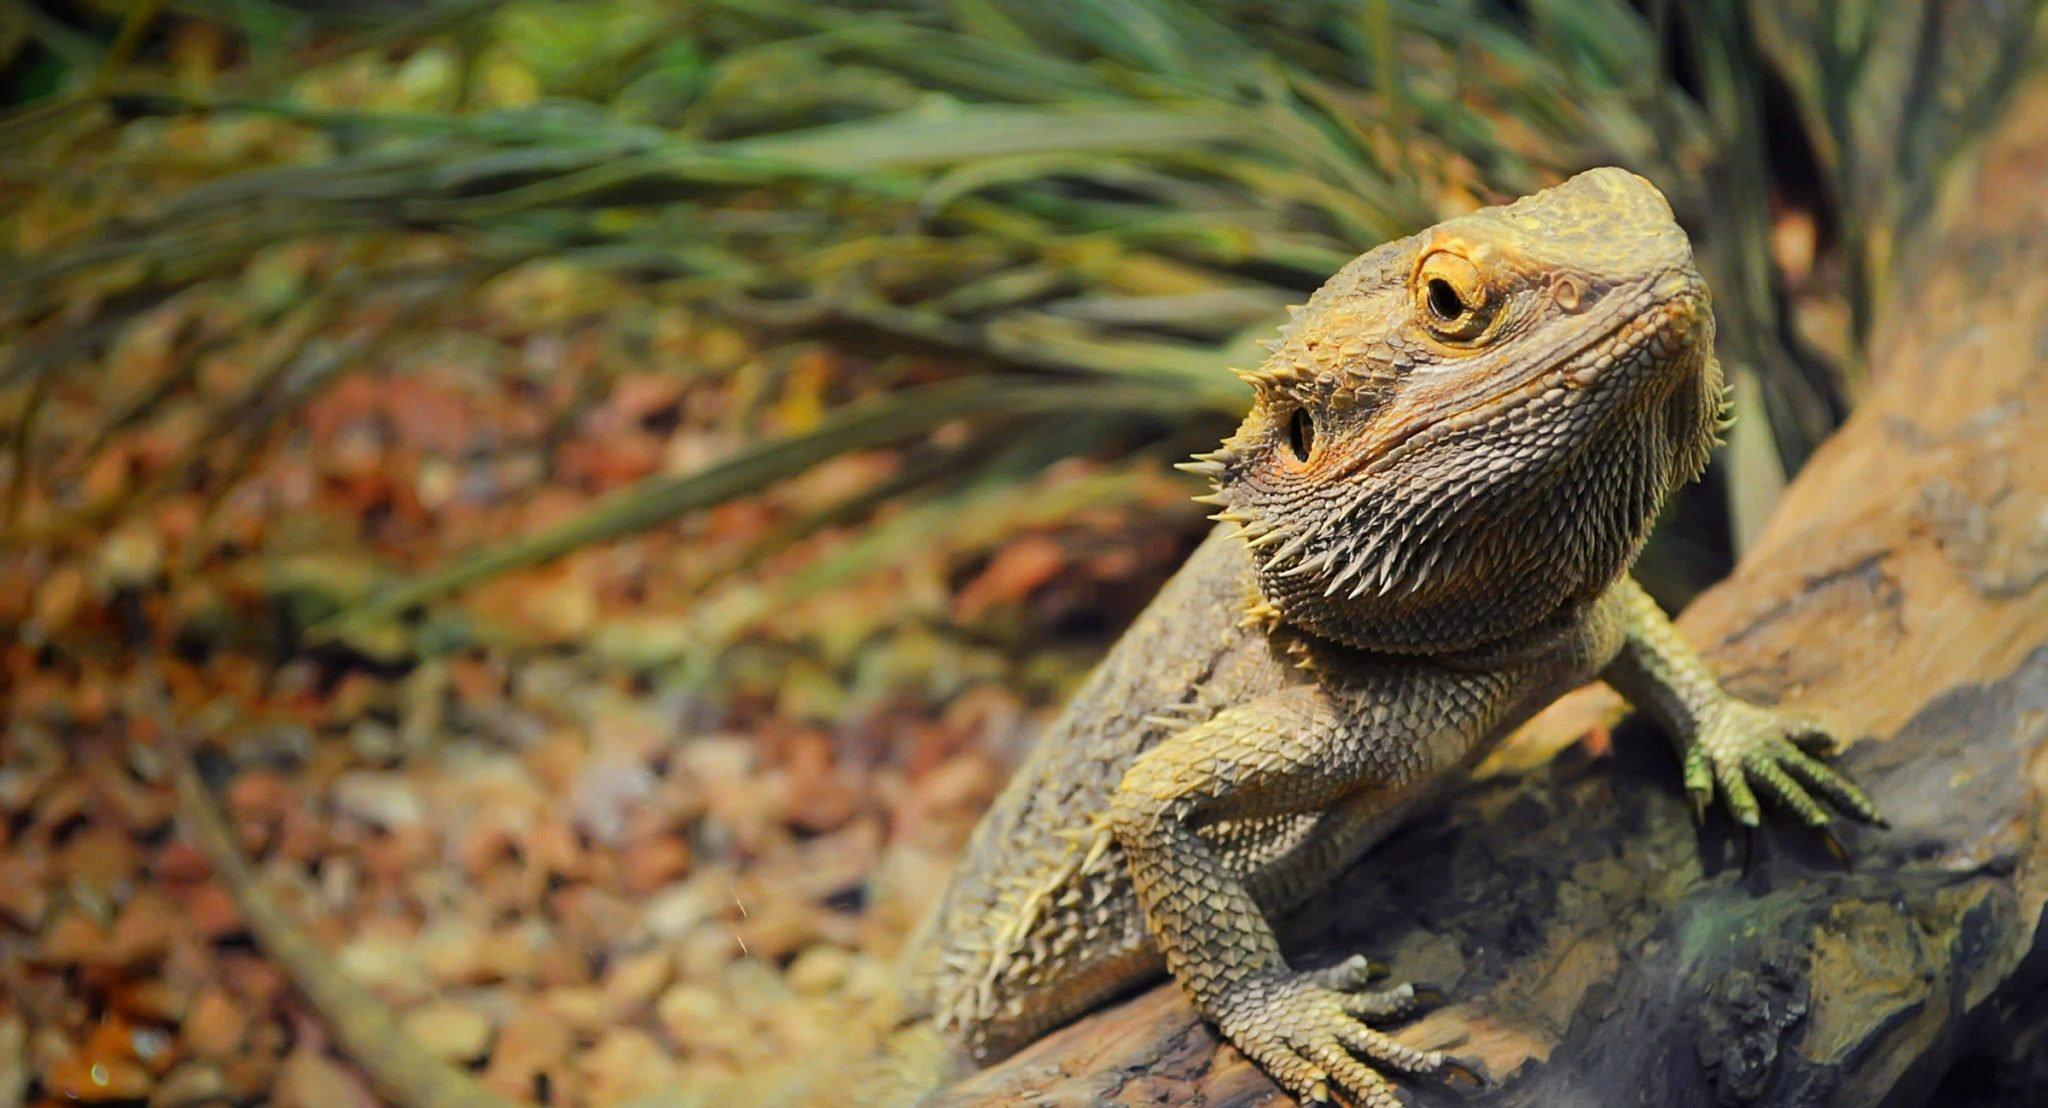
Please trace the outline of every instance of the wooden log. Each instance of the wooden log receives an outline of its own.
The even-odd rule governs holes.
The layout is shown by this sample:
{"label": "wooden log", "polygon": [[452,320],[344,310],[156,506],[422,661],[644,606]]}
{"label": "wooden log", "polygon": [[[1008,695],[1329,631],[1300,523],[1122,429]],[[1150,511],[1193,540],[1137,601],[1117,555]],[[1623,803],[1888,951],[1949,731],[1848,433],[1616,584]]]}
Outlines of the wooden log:
{"label": "wooden log", "polygon": [[[1412,1078],[1403,1083],[1418,1105],[1870,1105],[2048,1103],[2048,949],[2040,923],[2048,889],[2048,187],[2048,81],[2032,80],[1988,138],[1976,168],[1947,184],[1919,242],[1906,244],[1873,318],[1873,392],[1791,486],[1775,519],[1734,575],[1690,607],[1680,624],[1738,694],[1820,711],[1857,740],[1842,760],[1892,819],[1890,830],[1845,828],[1848,868],[1797,827],[1779,822],[1744,845],[1723,815],[1696,830],[1663,739],[1644,723],[1620,726],[1608,751],[1577,739],[1617,710],[1611,692],[1584,689],[1539,718],[1448,804],[1385,842],[1286,929],[1290,958],[1305,968],[1366,951],[1447,997],[1398,1036],[1418,1048],[1449,1048],[1490,1076],[1481,1090]],[[953,1089],[948,1103],[1253,1105],[1286,1098],[1199,1019],[1170,982],[1075,1023]]]}

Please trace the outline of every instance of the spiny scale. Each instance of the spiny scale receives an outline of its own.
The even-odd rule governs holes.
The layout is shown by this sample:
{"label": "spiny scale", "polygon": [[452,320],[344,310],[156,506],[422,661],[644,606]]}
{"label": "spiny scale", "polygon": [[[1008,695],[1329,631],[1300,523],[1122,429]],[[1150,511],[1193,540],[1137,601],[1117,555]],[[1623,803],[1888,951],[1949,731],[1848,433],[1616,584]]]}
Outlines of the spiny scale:
{"label": "spiny scale", "polygon": [[[1218,524],[1049,727],[975,833],[913,965],[924,982],[914,999],[984,1060],[1019,1048],[1042,1031],[1166,968],[1222,1033],[1296,1096],[1336,1094],[1378,1108],[1399,1103],[1392,1084],[1372,1067],[1439,1072],[1442,1055],[1409,1049],[1349,1016],[1327,982],[1289,968],[1267,917],[1321,888],[1422,793],[1446,783],[1539,704],[1633,650],[1648,706],[1684,701],[1691,720],[1714,718],[1730,701],[1626,572],[1663,500],[1701,464],[1719,412],[1710,309],[1682,232],[1654,188],[1622,170],[1600,170],[1506,208],[1490,208],[1376,249],[1347,265],[1291,316],[1260,369],[1233,371],[1258,391],[1251,415],[1221,449],[1181,467],[1211,480]],[[1461,347],[1416,302],[1415,278],[1438,252],[1455,256],[1504,291],[1514,324]],[[1287,424],[1300,406],[1316,417],[1315,465],[1299,465]],[[1594,294],[1569,306],[1548,298],[1561,276]]]}

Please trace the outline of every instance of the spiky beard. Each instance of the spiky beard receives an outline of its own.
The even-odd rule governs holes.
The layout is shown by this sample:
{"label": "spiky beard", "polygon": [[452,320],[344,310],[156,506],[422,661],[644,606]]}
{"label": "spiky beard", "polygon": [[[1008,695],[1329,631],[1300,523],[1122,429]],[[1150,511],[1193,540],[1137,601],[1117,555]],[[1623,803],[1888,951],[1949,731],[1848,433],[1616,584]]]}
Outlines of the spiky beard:
{"label": "spiky beard", "polygon": [[1281,497],[1246,480],[1248,466],[1286,446],[1273,414],[1292,406],[1290,399],[1265,397],[1237,436],[1185,468],[1210,475],[1217,490],[1205,500],[1222,508],[1216,518],[1236,524],[1252,553],[1262,597],[1288,624],[1364,650],[1439,653],[1501,642],[1546,623],[1561,611],[1596,597],[1633,563],[1668,495],[1703,472],[1729,408],[1719,366],[1711,357],[1710,323],[1684,351],[1671,345],[1669,331],[1657,330],[1620,355],[1595,386],[1519,402],[1472,426],[1422,434],[1336,484]]}

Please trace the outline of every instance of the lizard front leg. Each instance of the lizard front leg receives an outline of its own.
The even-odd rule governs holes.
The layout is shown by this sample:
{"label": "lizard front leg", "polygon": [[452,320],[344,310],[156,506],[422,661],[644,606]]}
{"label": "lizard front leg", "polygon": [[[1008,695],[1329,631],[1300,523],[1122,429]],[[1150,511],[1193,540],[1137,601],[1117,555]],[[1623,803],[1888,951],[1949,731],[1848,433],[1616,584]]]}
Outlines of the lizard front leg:
{"label": "lizard front leg", "polygon": [[1832,817],[1815,799],[1816,794],[1838,810],[1865,822],[1883,825],[1875,806],[1854,783],[1813,756],[1833,751],[1840,743],[1824,723],[1808,715],[1756,705],[1728,694],[1649,595],[1631,578],[1623,577],[1605,599],[1616,608],[1624,630],[1623,647],[1601,676],[1633,704],[1655,716],[1676,742],[1683,766],[1685,785],[1700,815],[1718,792],[1722,802],[1744,826],[1759,824],[1758,791],[1772,798],[1815,829],[1826,829]]}
{"label": "lizard front leg", "polygon": [[1392,1108],[1399,1103],[1393,1086],[1361,1057],[1406,1072],[1431,1072],[1445,1066],[1443,1054],[1406,1048],[1363,1022],[1404,1010],[1413,998],[1411,987],[1364,992],[1368,963],[1358,957],[1320,974],[1292,971],[1249,885],[1317,885],[1347,861],[1349,850],[1330,848],[1329,836],[1347,833],[1321,821],[1361,821],[1389,808],[1429,774],[1456,761],[1486,732],[1507,694],[1499,676],[1441,676],[1436,679],[1390,679],[1397,688],[1348,692],[1319,685],[1295,687],[1231,709],[1139,756],[1122,779],[1111,804],[1112,830],[1127,859],[1144,916],[1169,970],[1204,1015],[1272,1077],[1300,1098],[1326,1101],[1333,1083],[1370,1108]]}

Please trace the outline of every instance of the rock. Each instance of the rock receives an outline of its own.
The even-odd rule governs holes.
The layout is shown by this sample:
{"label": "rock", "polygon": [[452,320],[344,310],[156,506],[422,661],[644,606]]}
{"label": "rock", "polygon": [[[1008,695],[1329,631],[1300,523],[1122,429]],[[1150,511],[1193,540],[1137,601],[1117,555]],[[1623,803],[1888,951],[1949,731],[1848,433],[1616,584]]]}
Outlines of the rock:
{"label": "rock", "polygon": [[98,554],[95,583],[102,592],[109,593],[120,589],[145,586],[154,578],[163,561],[163,543],[155,529],[145,521],[137,519],[119,527],[103,538]]}
{"label": "rock", "polygon": [[736,958],[746,953],[738,935],[730,925],[722,921],[713,920],[693,930],[681,942],[676,958],[683,977],[694,980],[712,980]]}
{"label": "rock", "polygon": [[[376,718],[358,718],[349,728],[348,743],[351,751],[361,760],[374,764],[389,764],[397,759],[401,752],[401,745],[396,729]],[[340,705],[332,705],[333,715],[340,716],[346,710]]]}
{"label": "rock", "polygon": [[1000,789],[1004,778],[1002,771],[982,751],[966,751],[947,759],[912,782],[914,802],[922,818],[935,818],[950,823],[964,822],[983,809]]}
{"label": "rock", "polygon": [[43,1071],[42,1084],[47,1092],[71,1101],[86,1103],[99,1103],[142,1099],[149,1095],[155,1083],[147,1068],[132,1058],[110,1058],[81,1054],[66,1057]]}
{"label": "rock", "polygon": [[633,809],[646,803],[655,790],[656,778],[646,766],[637,760],[615,755],[590,762],[577,776],[571,790],[570,803],[577,823],[597,841],[608,846],[620,845]]}
{"label": "rock", "polygon": [[86,882],[104,893],[111,893],[129,886],[141,870],[141,859],[134,841],[126,830],[110,824],[98,824],[81,829],[73,834],[63,847],[59,870],[71,880]]}
{"label": "rock", "polygon": [[[33,625],[32,631],[39,637],[47,637],[66,628],[88,597],[88,583],[83,570],[74,564],[67,563],[52,568],[35,591],[31,618]],[[110,451],[108,456],[119,457]]]}
{"label": "rock", "polygon": [[699,1053],[721,1049],[735,1033],[735,1016],[716,991],[701,985],[686,983],[676,985],[665,992],[656,1004],[656,1016],[661,1027],[678,1047],[687,1052]]}
{"label": "rock", "polygon": [[195,1061],[182,1064],[173,1069],[159,1081],[148,1099],[149,1108],[192,1108],[229,1099],[230,1091],[221,1069],[212,1063]]}
{"label": "rock", "polygon": [[[88,764],[87,773],[101,801],[122,832],[136,841],[152,838],[169,823],[173,806],[169,794],[161,789],[137,779],[124,762],[109,758]],[[126,763],[140,764],[156,753],[153,749],[132,744],[128,747]]]}
{"label": "rock", "polygon": [[224,953],[217,956],[220,974],[231,996],[242,998],[252,1011],[262,1011],[279,1000],[288,986],[281,968],[273,961],[254,953]]}
{"label": "rock", "polygon": [[332,784],[330,794],[337,808],[344,814],[370,826],[386,831],[416,826],[424,819],[424,805],[414,784],[404,774],[357,771],[341,775]]}
{"label": "rock", "polygon": [[589,1102],[597,1104],[618,1104],[633,1098],[651,1095],[673,1087],[674,1064],[656,1040],[644,1030],[622,1026],[607,1032],[595,1046],[578,1058],[578,1069],[586,1083]]}
{"label": "rock", "polygon": [[278,1070],[272,1095],[278,1108],[370,1108],[378,1102],[359,1077],[303,1040],[286,1058]]}
{"label": "rock", "polygon": [[734,936],[748,956],[773,960],[781,959],[821,938],[822,913],[813,905],[790,898],[780,898],[747,904],[748,913],[739,923]]}
{"label": "rock", "polygon": [[62,912],[44,931],[38,944],[37,959],[45,964],[62,966],[81,965],[105,965],[109,939],[105,929],[79,909],[71,908]]}
{"label": "rock", "polygon": [[592,951],[613,950],[637,937],[640,923],[638,910],[635,905],[622,898],[590,885],[575,885],[557,891],[551,898],[557,922],[558,933],[569,941],[580,942]]}
{"label": "rock", "polygon": [[623,1021],[633,1018],[640,1010],[653,1002],[674,977],[674,962],[668,950],[657,948],[617,959],[603,979],[602,990],[615,1018]]}
{"label": "rock", "polygon": [[140,979],[121,987],[112,1006],[118,1012],[137,1019],[166,1024],[179,1024],[189,1011],[193,1000],[192,994],[173,985],[166,979],[176,972],[172,960],[167,960],[159,976]]}
{"label": "rock", "polygon": [[224,889],[215,884],[193,886],[182,895],[183,913],[192,923],[199,936],[210,941],[221,941],[243,932],[245,925],[238,907]]}
{"label": "rock", "polygon": [[559,1019],[579,1035],[593,1038],[613,1021],[612,1008],[603,989],[593,985],[572,985],[549,989],[540,996],[539,1003],[550,1013]]}
{"label": "rock", "polygon": [[25,1020],[18,1014],[11,1012],[0,1016],[0,1105],[15,1108],[23,1103],[30,1075],[29,1059],[27,1055],[28,1031]]}
{"label": "rock", "polygon": [[722,909],[726,899],[721,893],[714,891],[708,874],[700,874],[697,878],[664,888],[647,899],[642,910],[642,919],[650,934],[664,941],[676,941]]}
{"label": "rock", "polygon": [[541,1006],[533,1005],[514,1015],[503,1027],[482,1078],[489,1087],[509,1097],[530,1097],[534,1079],[541,1074],[559,1071],[566,1063],[572,1044],[568,1028]]}
{"label": "rock", "polygon": [[538,867],[546,874],[559,876],[569,880],[587,880],[592,872],[595,853],[584,848],[576,832],[567,820],[553,812],[534,821],[523,841],[524,853],[529,866]]}
{"label": "rock", "polygon": [[587,950],[582,946],[568,941],[557,935],[535,954],[534,981],[537,985],[550,988],[589,985],[593,975]]}
{"label": "rock", "polygon": [[475,925],[457,918],[442,918],[429,923],[409,947],[418,969],[432,982],[441,985],[472,984],[482,983],[489,976],[484,967],[483,950],[486,935]]}
{"label": "rock", "polygon": [[424,960],[426,947],[424,942],[409,942],[398,936],[372,931],[354,938],[341,948],[335,957],[340,969],[354,982],[391,997],[416,998],[427,992],[429,980],[445,980],[436,975],[430,978]]}
{"label": "rock", "polygon": [[194,998],[181,1027],[181,1033],[187,1047],[199,1057],[219,1060],[233,1057],[242,1050],[250,1022],[242,1007],[219,988],[210,987],[200,991]]}
{"label": "rock", "polygon": [[213,872],[204,854],[194,845],[181,838],[175,838],[165,843],[158,851],[153,862],[153,874],[159,881],[177,883],[197,882],[209,878]]}
{"label": "rock", "polygon": [[[258,1053],[252,1052],[219,1064],[220,1079],[226,1090],[226,1098],[232,1103],[241,1104],[267,1102],[274,1096],[282,1064],[279,1055],[272,1053]],[[274,1051],[278,1048],[273,1044],[269,1048]]]}
{"label": "rock", "polygon": [[53,704],[32,703],[39,691],[52,700],[62,690],[57,682],[16,681],[10,692],[14,717],[6,738],[7,763],[0,766],[0,813],[13,816],[29,813],[48,818],[43,810],[45,790],[60,780],[75,778],[62,741],[38,724],[28,722],[42,715],[62,711]]}
{"label": "rock", "polygon": [[681,837],[671,834],[658,834],[641,838],[629,844],[622,853],[619,862],[621,885],[627,893],[641,897],[651,894],[682,877],[689,870],[691,855],[688,845]]}
{"label": "rock", "polygon": [[[137,1059],[150,1069],[153,1078],[159,1078],[177,1061],[179,1053],[177,1045],[169,1031],[161,1027],[128,1025],[133,1028],[126,1033],[127,1045]],[[125,1018],[115,1015],[109,1022],[117,1020],[125,1025]]]}
{"label": "rock", "polygon": [[845,823],[862,804],[862,794],[854,777],[837,766],[830,743],[823,736],[806,733],[792,742],[786,767],[788,775],[787,817],[794,826],[813,834],[834,830]]}
{"label": "rock", "polygon": [[298,791],[284,775],[272,770],[253,770],[238,774],[228,786],[223,796],[227,809],[236,817],[270,824],[301,805]]}
{"label": "rock", "polygon": [[817,944],[804,949],[785,970],[785,981],[792,991],[804,996],[821,996],[837,990],[845,983],[854,963],[854,956],[842,948],[828,944]]}
{"label": "rock", "polygon": [[477,952],[477,960],[484,979],[524,984],[532,981],[535,975],[539,949],[546,936],[538,920],[504,926],[486,935]]}
{"label": "rock", "polygon": [[132,898],[122,909],[109,935],[106,955],[111,965],[136,966],[156,962],[167,952],[173,935],[174,910],[163,897],[153,893],[142,893]]}
{"label": "rock", "polygon": [[473,1008],[453,1001],[439,1000],[430,1002],[406,1014],[401,1022],[405,1033],[430,1053],[445,1060],[465,1065],[483,1056],[488,1047],[493,1028],[490,1018]]}
{"label": "rock", "polygon": [[25,931],[39,931],[50,905],[49,891],[41,872],[43,868],[22,857],[0,858],[0,918]]}

